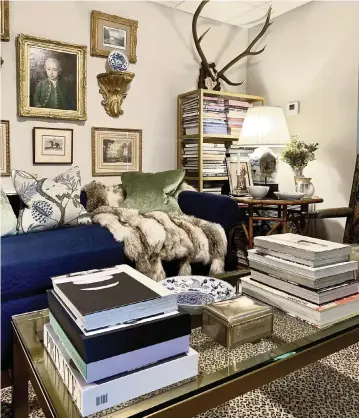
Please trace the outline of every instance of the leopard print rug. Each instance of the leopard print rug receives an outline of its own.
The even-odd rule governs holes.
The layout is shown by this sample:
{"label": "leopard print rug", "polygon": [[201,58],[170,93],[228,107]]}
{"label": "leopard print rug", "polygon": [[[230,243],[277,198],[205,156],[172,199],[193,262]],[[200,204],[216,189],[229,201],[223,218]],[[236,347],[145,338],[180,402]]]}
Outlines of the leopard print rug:
{"label": "leopard print rug", "polygon": [[[259,388],[199,415],[197,418],[348,418],[359,418],[359,344],[355,344],[322,360]],[[191,346],[200,353],[199,374],[207,374],[225,367],[234,361],[242,361],[248,358],[265,352],[283,343],[301,338],[313,332],[314,328],[303,321],[298,320],[275,309],[273,335],[271,339],[264,339],[255,344],[246,344],[229,351],[208,337],[201,333],[200,329],[194,330],[191,337]],[[44,415],[37,402],[35,394],[30,384],[29,390],[30,418],[43,418]],[[9,403],[11,403],[11,387],[1,390],[2,405],[1,410],[1,416],[5,418],[11,418]]]}

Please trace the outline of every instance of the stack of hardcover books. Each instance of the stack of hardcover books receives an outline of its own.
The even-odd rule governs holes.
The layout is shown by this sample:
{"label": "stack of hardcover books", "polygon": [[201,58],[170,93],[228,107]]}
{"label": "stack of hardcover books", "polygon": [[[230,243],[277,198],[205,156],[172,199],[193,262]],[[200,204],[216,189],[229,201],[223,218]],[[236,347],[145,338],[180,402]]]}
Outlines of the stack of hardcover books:
{"label": "stack of hardcover books", "polygon": [[162,286],[127,265],[120,265],[113,268],[76,273],[53,278],[53,290],[48,291],[50,322],[44,326],[44,345],[56,368],[81,414],[86,416],[114,406],[162,388],[196,376],[198,369],[198,354],[189,347],[189,338],[191,330],[189,314],[178,310],[175,296]]}
{"label": "stack of hardcover books", "polygon": [[228,128],[228,133],[233,136],[240,136],[241,131],[243,124],[248,108],[253,106],[252,104],[244,101],[234,100],[225,100],[225,109],[227,118]]}
{"label": "stack of hardcover books", "polygon": [[192,97],[183,100],[182,107],[182,116],[183,130],[185,135],[195,135],[199,133],[199,100],[198,96],[196,97]]}
{"label": "stack of hardcover books", "polygon": [[359,288],[356,276],[357,262],[349,261],[350,251],[350,246],[313,238],[292,234],[281,234],[265,237],[255,237],[255,249],[248,251],[248,258],[251,271],[251,277],[242,278],[242,291],[247,294],[309,322],[319,327],[326,327],[354,315],[359,314]]}
{"label": "stack of hardcover books", "polygon": [[[226,153],[226,149],[223,144],[203,143],[202,154],[203,164],[202,168],[204,177],[227,176],[227,171],[225,161]],[[184,166],[189,175],[198,175],[199,171],[199,146],[198,141],[190,143],[189,141],[184,144],[183,158],[185,159]]]}
{"label": "stack of hardcover books", "polygon": [[227,125],[224,100],[225,99],[218,97],[205,96],[203,99],[203,134],[221,134],[227,135]]}

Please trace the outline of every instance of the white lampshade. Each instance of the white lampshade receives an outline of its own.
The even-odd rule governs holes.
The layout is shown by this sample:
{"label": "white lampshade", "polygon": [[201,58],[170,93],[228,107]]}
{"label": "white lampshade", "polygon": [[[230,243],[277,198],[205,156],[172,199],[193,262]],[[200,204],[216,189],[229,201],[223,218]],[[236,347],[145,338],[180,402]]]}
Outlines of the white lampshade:
{"label": "white lampshade", "polygon": [[270,146],[284,146],[291,140],[283,110],[279,107],[257,106],[248,109],[243,125],[239,140],[239,146],[259,146],[263,145]]}

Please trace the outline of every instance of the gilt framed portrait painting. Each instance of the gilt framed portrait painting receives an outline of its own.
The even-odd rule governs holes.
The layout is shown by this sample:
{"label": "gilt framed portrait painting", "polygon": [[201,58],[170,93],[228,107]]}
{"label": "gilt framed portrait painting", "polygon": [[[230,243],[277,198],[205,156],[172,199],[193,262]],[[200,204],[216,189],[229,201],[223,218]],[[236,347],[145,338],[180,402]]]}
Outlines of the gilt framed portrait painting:
{"label": "gilt framed portrait painting", "polygon": [[124,18],[117,16],[104,13],[97,11],[92,11],[91,16],[91,56],[98,56],[107,57],[110,52],[117,49],[125,53],[128,58],[130,63],[136,63],[137,31],[138,25],[137,21]]}
{"label": "gilt framed portrait painting", "polygon": [[18,38],[18,70],[19,74],[18,97],[19,116],[29,116],[62,119],[86,120],[86,57],[87,47],[57,41],[53,41],[21,34]]}
{"label": "gilt framed portrait painting", "polygon": [[92,128],[92,176],[115,176],[125,172],[142,171],[142,131],[133,129],[99,128]]}

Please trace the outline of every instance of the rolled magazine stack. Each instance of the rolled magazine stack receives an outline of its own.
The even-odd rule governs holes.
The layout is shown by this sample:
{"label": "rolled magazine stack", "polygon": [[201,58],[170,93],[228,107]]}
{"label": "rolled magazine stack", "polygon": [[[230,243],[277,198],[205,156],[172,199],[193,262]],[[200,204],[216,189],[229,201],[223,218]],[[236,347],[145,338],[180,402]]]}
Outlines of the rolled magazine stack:
{"label": "rolled magazine stack", "polygon": [[50,313],[50,322],[44,326],[44,345],[48,354],[74,402],[82,416],[87,416],[193,377],[197,375],[198,365],[198,354],[189,347],[189,338],[191,331],[189,314],[179,310],[174,296],[164,287],[126,265],[111,268],[87,271],[53,278],[53,290],[48,291],[48,298]]}
{"label": "rolled magazine stack", "polygon": [[258,237],[254,238],[255,248],[248,251],[248,258],[252,276],[242,278],[242,292],[307,321],[319,327],[326,327],[355,315],[359,313],[359,288],[356,276],[357,262],[349,260],[351,246],[293,234],[283,234],[264,237]]}

